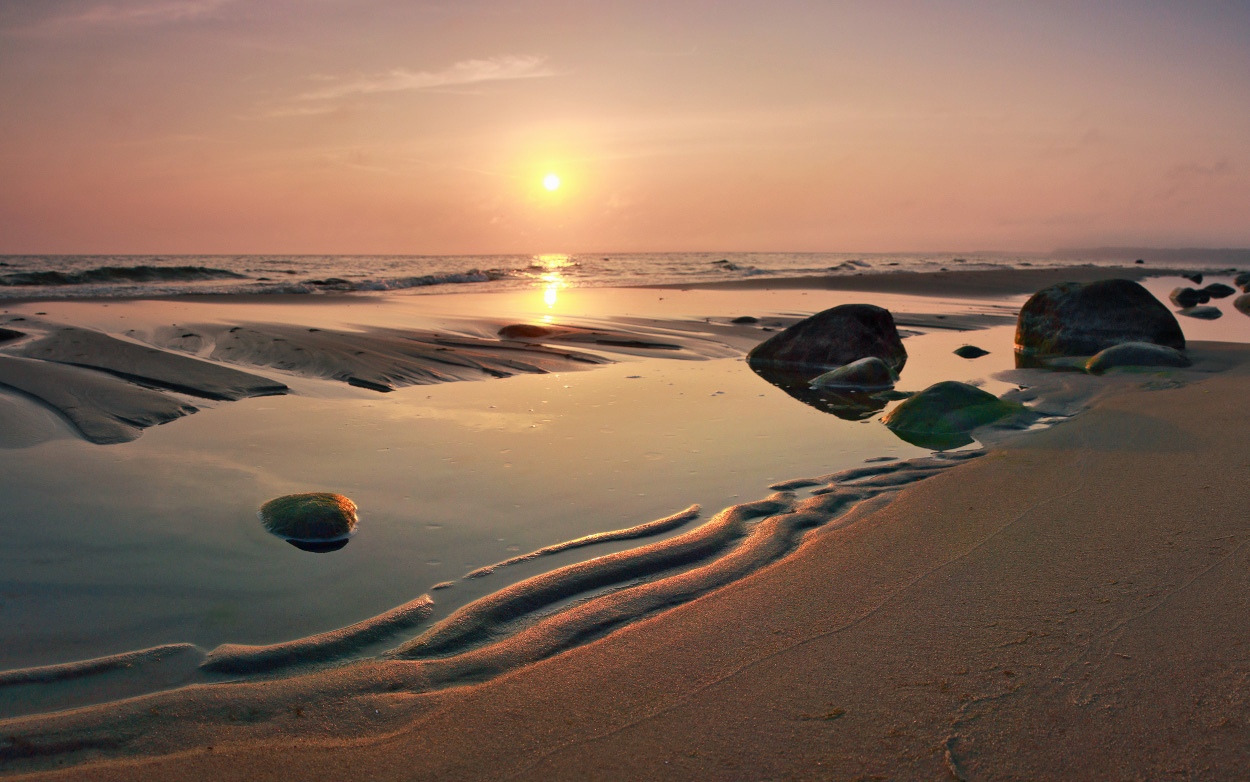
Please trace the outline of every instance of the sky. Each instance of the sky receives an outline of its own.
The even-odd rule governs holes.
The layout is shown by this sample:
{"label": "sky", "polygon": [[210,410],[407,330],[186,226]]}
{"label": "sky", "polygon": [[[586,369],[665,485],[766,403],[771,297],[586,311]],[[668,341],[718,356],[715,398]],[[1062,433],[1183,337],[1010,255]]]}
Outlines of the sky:
{"label": "sky", "polygon": [[[1250,2],[949,0],[945,2],[480,0],[0,0],[0,253],[169,253],[483,254],[565,252],[752,251],[898,252],[1054,249],[1105,245],[1250,247]],[[554,192],[542,185],[551,172],[561,179]]]}

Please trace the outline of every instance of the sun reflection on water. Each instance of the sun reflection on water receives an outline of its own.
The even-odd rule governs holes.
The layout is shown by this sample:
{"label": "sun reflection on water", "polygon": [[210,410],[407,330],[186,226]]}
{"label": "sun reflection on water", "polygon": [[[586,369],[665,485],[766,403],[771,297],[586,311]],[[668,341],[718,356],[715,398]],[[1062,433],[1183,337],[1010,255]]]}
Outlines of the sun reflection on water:
{"label": "sun reflection on water", "polygon": [[[534,257],[531,267],[538,271],[538,278],[543,290],[543,300],[548,310],[555,309],[558,299],[560,290],[569,286],[562,271],[574,265],[572,258],[566,254],[542,254]],[[550,320],[550,316],[546,316],[543,320]]]}

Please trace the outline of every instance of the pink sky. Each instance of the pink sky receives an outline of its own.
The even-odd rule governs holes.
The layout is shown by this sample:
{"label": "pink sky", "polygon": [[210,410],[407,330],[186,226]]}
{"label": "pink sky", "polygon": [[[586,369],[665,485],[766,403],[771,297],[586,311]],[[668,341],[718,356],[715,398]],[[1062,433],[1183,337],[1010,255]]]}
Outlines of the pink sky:
{"label": "pink sky", "polygon": [[[1039,2],[547,2],[366,0],[0,0],[0,253],[390,253],[443,254],[610,251],[814,251],[1035,250],[1094,245],[1250,246],[1250,8],[1245,3]],[[540,186],[549,171],[564,183],[553,195]]]}

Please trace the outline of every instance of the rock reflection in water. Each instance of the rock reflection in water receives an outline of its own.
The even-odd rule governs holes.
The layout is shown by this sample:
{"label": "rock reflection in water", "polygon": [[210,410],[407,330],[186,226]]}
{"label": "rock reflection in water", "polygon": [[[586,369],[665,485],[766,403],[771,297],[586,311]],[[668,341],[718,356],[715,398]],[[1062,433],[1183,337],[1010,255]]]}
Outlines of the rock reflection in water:
{"label": "rock reflection in water", "polygon": [[811,377],[793,372],[762,366],[751,366],[752,370],[765,381],[779,388],[792,397],[823,412],[830,413],[844,420],[855,421],[865,420],[882,411],[889,401],[905,397],[905,394],[890,390],[871,392],[842,389],[834,390],[811,388]]}

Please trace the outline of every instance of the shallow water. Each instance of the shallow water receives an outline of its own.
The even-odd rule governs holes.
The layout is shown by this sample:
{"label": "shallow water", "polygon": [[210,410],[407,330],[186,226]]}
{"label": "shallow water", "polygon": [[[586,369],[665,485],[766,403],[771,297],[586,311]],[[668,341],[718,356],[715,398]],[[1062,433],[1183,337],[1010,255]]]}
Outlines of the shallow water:
{"label": "shallow water", "polygon": [[[321,381],[291,380],[299,395],[240,400],[149,430],[135,442],[101,448],[73,437],[59,420],[33,408],[31,420],[47,429],[44,443],[0,452],[5,502],[0,526],[7,543],[0,553],[0,669],[70,661],[168,643],[273,643],[333,629],[381,613],[448,580],[454,585],[434,592],[436,620],[477,597],[551,568],[638,545],[628,540],[568,551],[467,581],[461,577],[473,569],[570,538],[639,524],[700,503],[706,518],[727,505],[764,497],[773,481],[838,472],[875,457],[911,458],[928,452],[899,440],[876,420],[846,421],[803,404],[757,377],[740,358],[688,361],[616,356],[618,363],[585,371],[408,388],[384,395]],[[867,297],[900,312],[958,312],[971,304],[911,297],[824,293],[660,295],[649,292],[573,293],[557,308],[525,300],[473,295],[441,301],[448,311],[587,317],[626,313],[669,318],[679,312],[720,316],[808,312]],[[990,376],[1013,365],[1011,325],[973,332],[938,331],[906,338],[909,360],[898,387],[913,392],[941,380],[975,381],[996,395],[1013,387]],[[301,551],[264,532],[255,514],[273,496],[302,491],[338,491],[360,506],[360,532],[344,549],[326,555]],[[145,302],[118,306],[60,303],[40,310],[114,330],[153,314]],[[1231,309],[1222,321],[1182,324],[1189,337],[1240,339],[1250,319]],[[402,300],[334,312],[358,324],[408,315]],[[323,325],[330,311],[295,307],[267,309],[270,319]],[[231,318],[230,307],[180,305],[179,316]],[[991,352],[972,361],[953,356],[953,349],[970,342]],[[4,404],[34,405],[6,395]]]}

